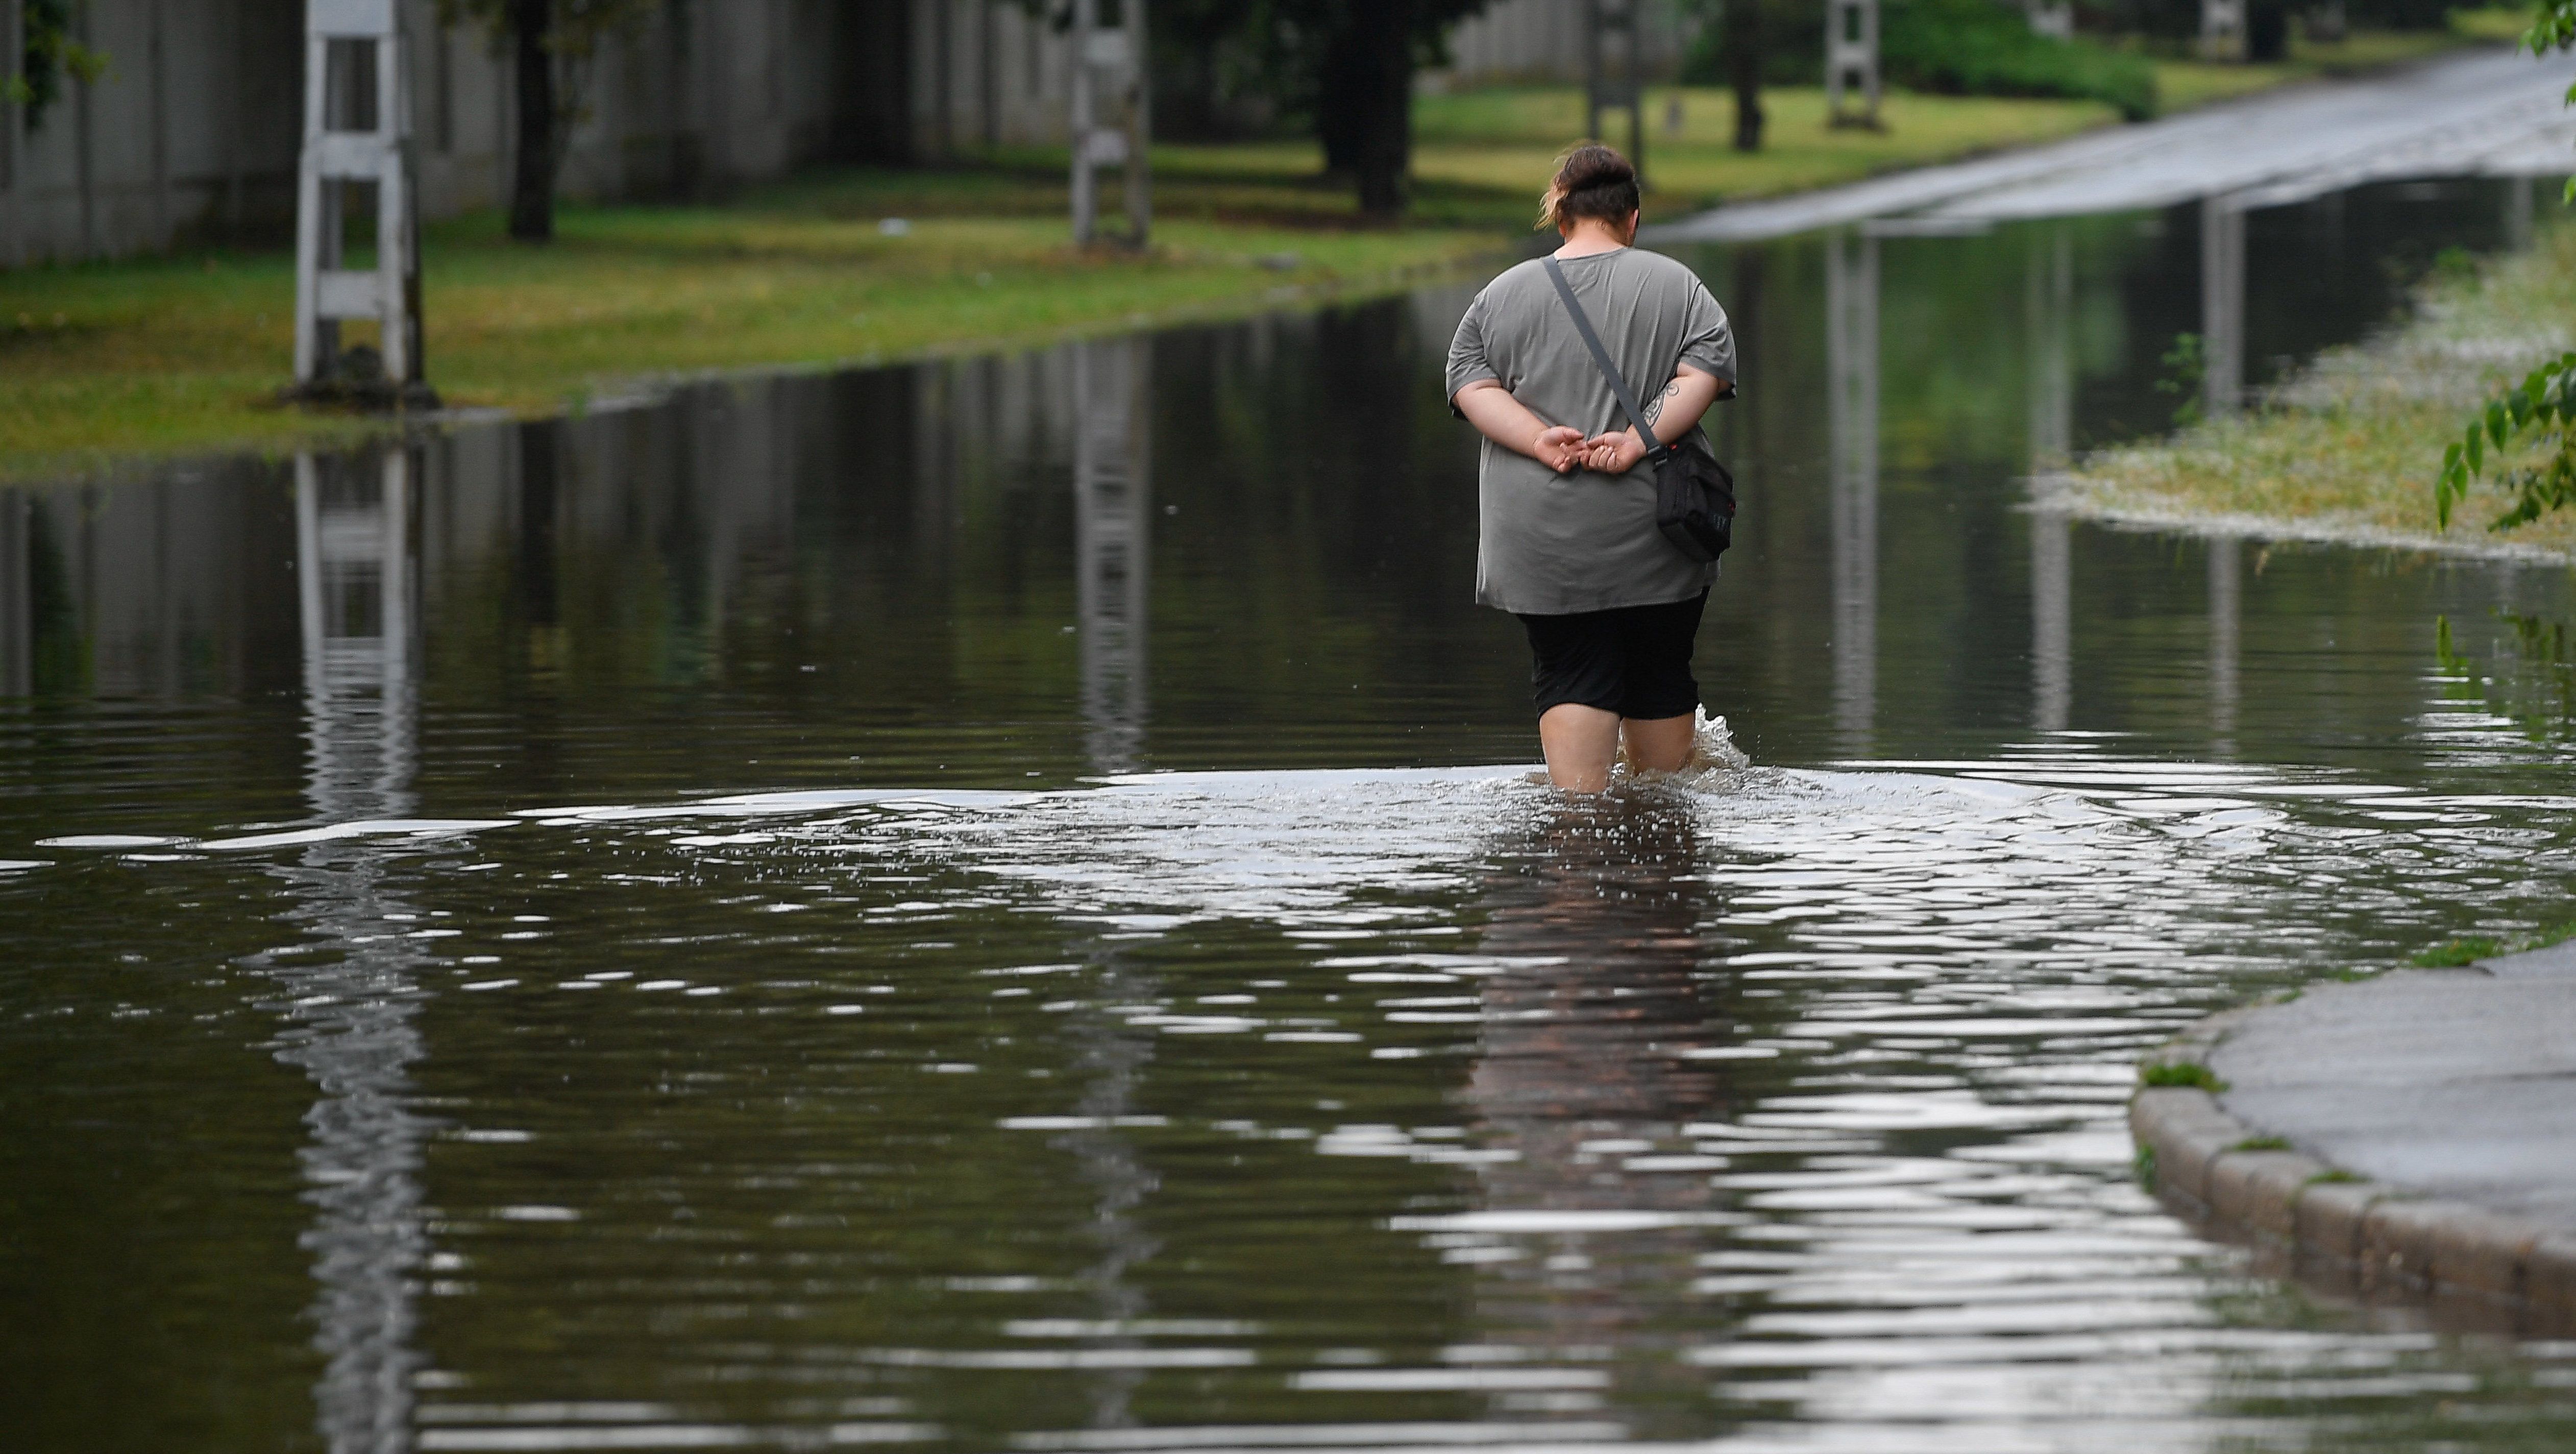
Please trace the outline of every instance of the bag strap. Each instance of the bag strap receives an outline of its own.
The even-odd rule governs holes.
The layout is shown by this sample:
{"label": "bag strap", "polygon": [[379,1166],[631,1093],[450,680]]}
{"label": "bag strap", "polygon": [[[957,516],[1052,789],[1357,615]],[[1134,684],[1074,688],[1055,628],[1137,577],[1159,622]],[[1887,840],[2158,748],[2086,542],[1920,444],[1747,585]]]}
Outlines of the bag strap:
{"label": "bag strap", "polygon": [[1579,302],[1555,256],[1542,257],[1544,266],[1583,340],[1608,384],[1646,446],[1646,459],[1661,465],[1674,451],[1675,446],[1659,440],[1628,384],[1608,353]]}

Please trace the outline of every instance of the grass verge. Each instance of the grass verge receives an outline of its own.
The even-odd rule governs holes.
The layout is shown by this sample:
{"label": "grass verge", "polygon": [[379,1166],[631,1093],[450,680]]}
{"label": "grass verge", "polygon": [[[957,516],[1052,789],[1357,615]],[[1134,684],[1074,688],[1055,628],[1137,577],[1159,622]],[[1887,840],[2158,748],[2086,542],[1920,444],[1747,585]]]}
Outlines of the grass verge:
{"label": "grass verge", "polygon": [[2259,65],[2164,59],[2155,62],[2160,107],[2168,113],[2257,92],[2300,80],[2356,74],[2420,59],[2467,44],[2513,43],[2531,23],[2528,9],[2496,8],[2452,11],[2448,28],[2396,31],[2353,30],[2341,42],[2319,43],[2294,35],[2288,61]]}
{"label": "grass verge", "polygon": [[2509,501],[2503,490],[2482,483],[2444,530],[2436,524],[2431,486],[2446,444],[2497,385],[2576,343],[2576,227],[2552,227],[2528,251],[2479,264],[2453,255],[2422,286],[2413,317],[2373,340],[2328,352],[2241,416],[2196,424],[2159,443],[2099,452],[2062,483],[2058,498],[2081,515],[2164,525],[2218,524],[2252,533],[2471,551],[2522,549],[2561,556],[2576,551],[2576,513],[2561,512],[2507,533],[2487,529]]}

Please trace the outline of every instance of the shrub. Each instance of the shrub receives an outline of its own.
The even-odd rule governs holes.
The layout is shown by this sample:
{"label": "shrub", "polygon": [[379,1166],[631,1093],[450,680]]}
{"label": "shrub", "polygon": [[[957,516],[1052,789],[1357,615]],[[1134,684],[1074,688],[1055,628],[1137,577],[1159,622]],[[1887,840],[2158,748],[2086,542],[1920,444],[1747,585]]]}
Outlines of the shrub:
{"label": "shrub", "polygon": [[2024,11],[1987,0],[1893,0],[1882,11],[1882,68],[1885,81],[1922,91],[1946,94],[2083,98],[2107,102],[2132,121],[2153,116],[2156,105],[2154,73],[2140,56],[2114,52],[2086,42],[2061,40],[2031,33]]}

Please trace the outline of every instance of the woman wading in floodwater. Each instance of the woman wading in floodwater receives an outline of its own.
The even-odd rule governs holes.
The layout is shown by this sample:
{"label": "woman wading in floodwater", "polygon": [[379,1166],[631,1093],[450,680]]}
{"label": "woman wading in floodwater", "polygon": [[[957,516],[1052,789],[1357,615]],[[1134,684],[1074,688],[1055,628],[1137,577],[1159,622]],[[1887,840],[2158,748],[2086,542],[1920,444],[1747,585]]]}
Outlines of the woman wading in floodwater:
{"label": "woman wading in floodwater", "polygon": [[[1606,787],[1623,735],[1633,767],[1677,771],[1690,759],[1699,689],[1691,671],[1693,642],[1717,566],[1692,559],[1658,533],[1654,470],[1638,467],[1647,450],[1620,407],[1540,259],[1519,264],[1490,282],[1466,311],[1450,350],[1446,381],[1454,408],[1485,436],[1480,468],[1478,602],[1518,615],[1530,640],[1541,741],[1551,779],[1560,788],[1590,794]],[[1709,404],[1734,392],[1736,354],[1726,315],[1695,275],[1678,261],[1632,248],[1640,217],[1637,173],[1616,150],[1592,144],[1567,153],[1542,201],[1541,226],[1554,225],[1565,240],[1553,257],[1626,380],[1663,386],[1642,406],[1661,442],[1677,442],[1696,429]]]}

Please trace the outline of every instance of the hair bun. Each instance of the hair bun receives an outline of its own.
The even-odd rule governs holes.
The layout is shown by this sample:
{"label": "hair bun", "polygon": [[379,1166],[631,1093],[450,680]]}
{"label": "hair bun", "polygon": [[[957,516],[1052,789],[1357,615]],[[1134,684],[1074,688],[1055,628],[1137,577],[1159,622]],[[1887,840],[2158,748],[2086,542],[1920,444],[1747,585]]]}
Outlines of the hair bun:
{"label": "hair bun", "polygon": [[1586,143],[1571,148],[1559,158],[1554,178],[1542,197],[1538,228],[1561,227],[1580,217],[1619,223],[1638,209],[1640,189],[1635,165],[1615,149],[1598,143]]}

